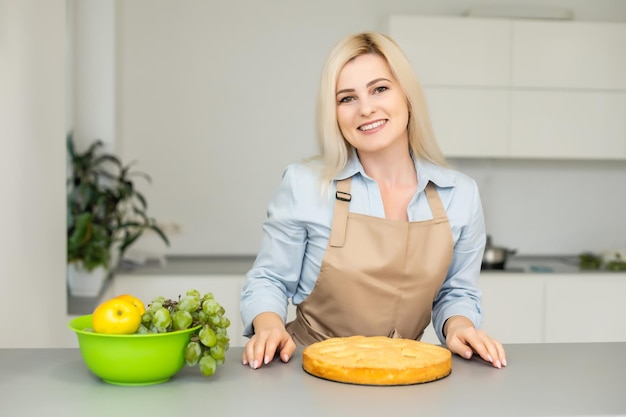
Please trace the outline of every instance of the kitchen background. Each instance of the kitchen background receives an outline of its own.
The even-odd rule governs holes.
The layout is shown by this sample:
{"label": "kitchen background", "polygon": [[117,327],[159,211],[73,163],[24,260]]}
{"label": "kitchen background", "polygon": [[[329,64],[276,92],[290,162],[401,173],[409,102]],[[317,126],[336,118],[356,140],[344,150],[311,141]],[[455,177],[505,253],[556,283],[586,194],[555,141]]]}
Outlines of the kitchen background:
{"label": "kitchen background", "polygon": [[[461,15],[471,8],[485,5],[516,6],[547,5],[544,1],[492,1],[324,0],[312,2],[266,1],[188,1],[142,0],[122,1],[86,0],[66,1],[0,0],[0,128],[4,150],[0,167],[0,187],[3,196],[0,271],[3,317],[22,315],[8,323],[8,330],[0,338],[0,347],[22,346],[31,347],[73,345],[74,337],[66,328],[65,247],[65,132],[71,126],[83,145],[98,136],[125,160],[138,160],[138,168],[152,175],[153,184],[144,189],[152,215],[163,221],[172,235],[171,255],[214,255],[255,254],[267,203],[286,164],[316,152],[313,119],[315,92],[320,68],[329,49],[343,35],[364,30],[385,30],[389,14]],[[453,159],[453,165],[477,179],[481,190],[488,230],[496,242],[527,254],[570,254],[585,250],[602,251],[612,248],[626,248],[626,194],[626,161],[556,160]],[[626,2],[619,0],[550,1],[550,5],[571,9],[576,20],[626,22]],[[149,241],[142,242],[145,248],[154,249]]]}

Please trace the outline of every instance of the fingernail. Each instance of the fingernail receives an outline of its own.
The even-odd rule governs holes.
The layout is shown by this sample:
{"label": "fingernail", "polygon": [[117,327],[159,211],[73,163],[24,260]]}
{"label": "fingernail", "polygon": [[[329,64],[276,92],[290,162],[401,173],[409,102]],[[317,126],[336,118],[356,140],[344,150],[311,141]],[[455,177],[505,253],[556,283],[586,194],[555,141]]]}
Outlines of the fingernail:
{"label": "fingernail", "polygon": [[507,362],[505,357],[502,361],[502,365],[506,367],[507,366]]}
{"label": "fingernail", "polygon": [[264,359],[264,364],[268,364],[270,361],[270,360],[269,356],[265,356]]}
{"label": "fingernail", "polygon": [[490,354],[489,356],[488,354],[487,360],[491,363],[493,363],[493,359]]}
{"label": "fingernail", "polygon": [[242,358],[242,363],[243,365],[247,365],[248,363],[247,359],[245,357],[243,360]]}
{"label": "fingernail", "polygon": [[501,364],[500,361],[496,360],[495,364],[494,365],[495,367],[499,369],[501,368]]}
{"label": "fingernail", "polygon": [[259,361],[255,360],[251,362],[250,363],[250,367],[253,369],[257,369],[258,363],[258,362]]}
{"label": "fingernail", "polygon": [[288,362],[289,358],[290,357],[286,354],[283,354],[282,359],[284,362]]}
{"label": "fingernail", "polygon": [[464,356],[466,359],[470,359],[472,354],[471,351],[469,351],[469,350],[465,352],[464,355]]}

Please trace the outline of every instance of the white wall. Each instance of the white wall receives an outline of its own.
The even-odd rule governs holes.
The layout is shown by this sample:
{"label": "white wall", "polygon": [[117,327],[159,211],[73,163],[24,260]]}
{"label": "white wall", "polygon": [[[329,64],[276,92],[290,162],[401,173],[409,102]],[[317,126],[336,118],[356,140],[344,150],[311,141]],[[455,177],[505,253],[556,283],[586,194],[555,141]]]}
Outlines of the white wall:
{"label": "white wall", "polygon": [[66,346],[76,337],[67,328],[65,277],[65,21],[65,2],[61,0],[0,0],[0,141],[2,148],[0,155],[0,194],[2,198],[0,209],[0,282],[2,329],[0,333],[0,347],[23,347]]}
{"label": "white wall", "polygon": [[115,151],[115,114],[116,110],[115,43],[115,2],[110,0],[66,0],[68,8],[68,29],[72,34],[68,46],[70,51],[67,71],[72,73],[68,90],[71,101],[70,111],[73,122],[67,126],[72,128],[79,149],[85,149],[94,137],[103,140],[105,151]]}
{"label": "white wall", "polygon": [[493,238],[496,245],[517,249],[518,253],[529,255],[542,254],[575,254],[590,250],[599,253],[613,249],[626,248],[626,161],[592,161],[452,160],[452,165],[477,179],[484,208],[487,231]]}
{"label": "white wall", "polygon": [[[171,254],[255,254],[267,205],[286,164],[317,152],[313,125],[315,95],[321,64],[332,45],[343,35],[362,30],[385,30],[388,14],[407,13],[462,15],[469,7],[495,3],[503,5],[545,5],[545,1],[494,1],[485,3],[465,0],[425,1],[324,0],[296,3],[278,0],[213,2],[197,1],[138,0],[118,3],[118,53],[117,148],[126,160],[139,160],[137,167],[151,174],[154,184],[142,188],[149,200],[151,213],[162,221],[180,224],[182,233],[172,236]],[[625,185],[626,163],[557,163],[469,161],[453,161],[480,181],[489,230],[497,243],[517,248],[521,254],[577,253],[584,250],[600,251],[617,246],[626,247],[626,224],[621,215],[626,207],[626,195],[613,191]],[[549,4],[571,8],[578,20],[626,21],[626,1],[561,0]]]}

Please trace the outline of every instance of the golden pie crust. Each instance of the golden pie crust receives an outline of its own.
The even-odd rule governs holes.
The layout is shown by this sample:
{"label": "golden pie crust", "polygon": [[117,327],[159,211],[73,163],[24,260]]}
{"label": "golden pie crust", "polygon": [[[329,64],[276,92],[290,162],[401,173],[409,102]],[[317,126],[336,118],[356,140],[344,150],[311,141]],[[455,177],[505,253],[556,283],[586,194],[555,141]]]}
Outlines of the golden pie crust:
{"label": "golden pie crust", "polygon": [[428,343],[405,339],[392,338],[381,336],[353,336],[340,338],[332,338],[304,347],[302,361],[303,369],[309,374],[332,381],[364,385],[405,385],[429,382],[446,377],[451,373],[451,353],[448,349]]}

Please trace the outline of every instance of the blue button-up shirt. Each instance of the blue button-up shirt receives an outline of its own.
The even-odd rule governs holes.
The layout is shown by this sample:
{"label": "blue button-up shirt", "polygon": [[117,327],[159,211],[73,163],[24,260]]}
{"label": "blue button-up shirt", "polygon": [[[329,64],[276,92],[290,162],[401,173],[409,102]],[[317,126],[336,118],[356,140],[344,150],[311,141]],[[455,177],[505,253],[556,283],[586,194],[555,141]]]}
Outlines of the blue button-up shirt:
{"label": "blue button-up shirt", "polygon": [[[330,235],[335,199],[335,183],[326,193],[320,189],[319,166],[303,163],[288,165],[283,175],[281,183],[268,207],[268,217],[263,226],[263,234],[259,252],[252,268],[247,274],[240,305],[245,337],[253,334],[252,321],[261,312],[274,312],[286,320],[289,299],[296,306],[311,293],[315,285]],[[482,316],[480,304],[481,294],[477,285],[486,240],[484,217],[478,187],[474,180],[462,173],[414,158],[419,186],[408,207],[408,221],[425,221],[433,218],[424,189],[429,181],[434,183],[447,214],[454,241],[453,259],[444,282],[433,304],[433,327],[440,341],[444,344],[443,327],[446,319],[459,314],[470,319],[476,327],[480,326]],[[350,212],[384,218],[384,209],[380,191],[376,181],[367,176],[358,158],[354,153],[348,165],[335,179],[343,179],[352,176]]]}

